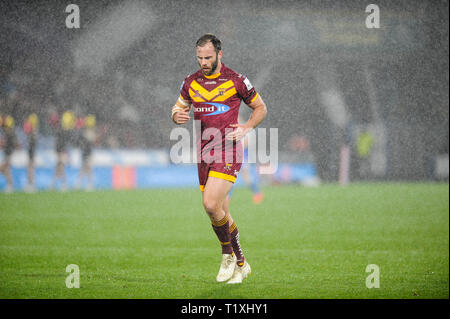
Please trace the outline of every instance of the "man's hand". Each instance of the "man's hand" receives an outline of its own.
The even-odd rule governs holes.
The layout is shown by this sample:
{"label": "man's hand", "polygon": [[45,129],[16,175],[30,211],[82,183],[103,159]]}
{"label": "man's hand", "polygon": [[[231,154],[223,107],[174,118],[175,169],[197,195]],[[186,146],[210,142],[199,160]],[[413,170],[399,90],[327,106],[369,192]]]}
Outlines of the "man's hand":
{"label": "man's hand", "polygon": [[173,120],[176,124],[180,125],[185,123],[189,121],[190,117],[189,112],[190,108],[188,107],[184,109],[176,112],[173,116]]}
{"label": "man's hand", "polygon": [[227,134],[226,137],[227,140],[240,141],[246,134],[252,130],[252,128],[245,127],[244,125],[238,124],[231,124],[230,127],[234,127],[237,128],[233,131]]}
{"label": "man's hand", "polygon": [[267,109],[265,104],[259,94],[256,99],[247,106],[253,109],[252,113],[249,119],[245,125],[237,124],[233,124],[229,126],[237,128],[232,132],[226,135],[226,139],[229,140],[238,141],[245,137],[246,134],[258,126],[262,121],[265,117],[267,113]]}

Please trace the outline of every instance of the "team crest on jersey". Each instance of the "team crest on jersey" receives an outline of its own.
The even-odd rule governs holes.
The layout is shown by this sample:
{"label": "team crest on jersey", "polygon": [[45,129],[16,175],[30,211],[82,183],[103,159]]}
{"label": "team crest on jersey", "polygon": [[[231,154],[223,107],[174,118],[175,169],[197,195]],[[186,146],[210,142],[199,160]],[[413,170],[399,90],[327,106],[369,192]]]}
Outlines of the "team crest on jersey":
{"label": "team crest on jersey", "polygon": [[223,96],[226,90],[225,88],[218,88],[218,92],[219,96]]}
{"label": "team crest on jersey", "polygon": [[193,97],[201,97],[201,96],[198,90],[196,90],[192,96]]}
{"label": "team crest on jersey", "polygon": [[230,164],[226,163],[224,167],[224,168],[226,171],[230,171],[232,166],[232,164]]}

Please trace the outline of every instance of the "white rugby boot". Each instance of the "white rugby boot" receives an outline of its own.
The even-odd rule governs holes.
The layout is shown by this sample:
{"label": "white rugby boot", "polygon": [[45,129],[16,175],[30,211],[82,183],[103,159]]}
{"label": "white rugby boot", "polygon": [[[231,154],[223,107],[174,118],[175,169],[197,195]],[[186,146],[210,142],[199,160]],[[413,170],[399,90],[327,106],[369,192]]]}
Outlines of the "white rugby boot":
{"label": "white rugby boot", "polygon": [[228,284],[233,284],[242,283],[243,279],[245,279],[251,272],[251,268],[247,261],[244,261],[244,265],[243,266],[239,266],[236,264],[233,275],[231,278],[227,283]]}
{"label": "white rugby boot", "polygon": [[223,254],[222,256],[222,260],[220,268],[218,274],[216,278],[217,282],[223,282],[229,280],[232,276],[233,275],[236,263],[236,256],[233,254]]}

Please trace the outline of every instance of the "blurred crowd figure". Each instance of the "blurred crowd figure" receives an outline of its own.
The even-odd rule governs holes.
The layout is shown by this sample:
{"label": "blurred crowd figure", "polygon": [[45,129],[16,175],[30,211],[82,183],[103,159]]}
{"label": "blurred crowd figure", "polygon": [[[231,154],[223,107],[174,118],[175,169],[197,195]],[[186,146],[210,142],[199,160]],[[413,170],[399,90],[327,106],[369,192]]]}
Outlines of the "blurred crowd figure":
{"label": "blurred crowd figure", "polygon": [[28,143],[27,152],[28,156],[27,177],[27,184],[25,190],[29,192],[33,192],[36,190],[35,185],[35,153],[37,144],[39,120],[37,115],[35,113],[31,113],[26,119],[23,124],[23,132],[27,135]]}
{"label": "blurred crowd figure", "polygon": [[57,158],[56,168],[54,173],[51,188],[56,189],[59,182],[60,190],[67,190],[67,180],[65,171],[65,167],[69,159],[67,152],[68,145],[78,147],[81,151],[82,166],[75,185],[77,189],[81,188],[84,176],[88,178],[86,189],[93,190],[93,180],[91,162],[92,145],[94,144],[96,136],[95,131],[96,120],[95,116],[91,114],[86,116],[76,116],[73,111],[68,110],[60,115],[56,112],[51,113],[50,118],[50,123],[55,139],[55,150]]}
{"label": "blurred crowd figure", "polygon": [[0,115],[0,125],[2,132],[4,135],[4,139],[2,147],[3,148],[4,156],[3,162],[0,166],[0,172],[5,176],[7,183],[6,187],[5,192],[9,193],[13,191],[13,184],[11,170],[11,156],[14,150],[17,146],[17,140],[15,132],[15,122],[13,117],[8,115],[4,116]]}
{"label": "blurred crowd figure", "polygon": [[[252,194],[253,203],[259,204],[263,201],[264,195],[260,188],[260,184],[259,165],[256,163],[249,163],[249,143],[256,141],[250,141],[250,139],[247,134],[242,141],[243,151],[243,162],[241,168],[240,175],[241,175],[245,185],[251,190]],[[234,185],[228,194],[229,201],[231,200],[234,192]],[[240,114],[238,117],[238,122],[243,124],[243,119]]]}
{"label": "blurred crowd figure", "polygon": [[[52,189],[59,189],[64,191],[68,188],[65,168],[68,162],[68,155],[67,151],[69,146],[79,148],[81,152],[82,165],[75,184],[75,188],[80,189],[83,185],[83,180],[87,179],[84,189],[89,190],[93,190],[94,184],[91,160],[92,149],[97,137],[96,130],[96,116],[91,114],[83,115],[70,110],[66,110],[62,112],[53,111],[49,114],[48,123],[55,141],[56,165],[51,186]],[[5,176],[7,183],[6,187],[3,191],[9,193],[14,191],[14,187],[11,169],[11,157],[16,149],[22,148],[26,147],[28,156],[27,175],[27,183],[24,189],[27,193],[36,191],[35,176],[35,156],[39,135],[39,125],[40,121],[36,112],[25,116],[22,125],[19,125],[11,114],[0,114],[0,145],[3,150],[3,161],[0,166],[0,173]],[[25,134],[27,141],[26,146],[21,145],[18,141],[17,134],[21,130]]]}
{"label": "blurred crowd figure", "polygon": [[[244,148],[243,157],[243,162],[241,168],[240,175],[241,175],[245,185],[251,190],[253,203],[259,204],[263,201],[264,195],[260,188],[260,184],[259,165],[256,163],[249,163],[249,138],[244,136],[243,143],[243,150]],[[234,186],[228,194],[229,200],[231,200],[234,192]]]}

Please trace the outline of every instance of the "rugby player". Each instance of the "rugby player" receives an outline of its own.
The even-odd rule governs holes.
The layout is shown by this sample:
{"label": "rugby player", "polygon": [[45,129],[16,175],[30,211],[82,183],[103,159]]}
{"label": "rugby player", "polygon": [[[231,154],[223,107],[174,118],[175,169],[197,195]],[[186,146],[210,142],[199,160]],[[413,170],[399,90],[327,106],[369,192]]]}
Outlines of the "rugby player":
{"label": "rugby player", "polygon": [[[172,110],[172,120],[177,124],[183,124],[190,120],[189,112],[192,106],[194,110],[194,119],[200,121],[202,137],[197,139],[197,157],[200,188],[202,192],[203,206],[212,223],[212,227],[220,243],[222,250],[222,261],[216,280],[220,282],[228,281],[229,284],[240,283],[251,273],[250,264],[246,261],[240,245],[238,229],[229,211],[227,195],[236,179],[242,163],[242,146],[240,141],[249,132],[260,124],[267,114],[266,106],[261,97],[246,77],[227,67],[222,61],[223,54],[220,41],[214,34],[205,34],[196,41],[196,55],[200,70],[186,77],[181,87],[180,95]],[[244,124],[238,124],[238,117],[241,100],[253,109],[249,120]]]}

